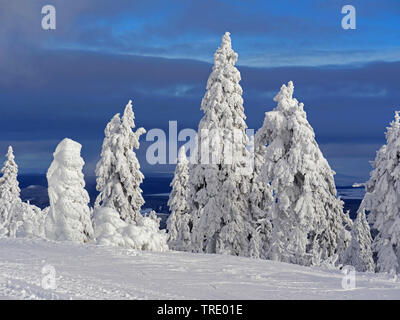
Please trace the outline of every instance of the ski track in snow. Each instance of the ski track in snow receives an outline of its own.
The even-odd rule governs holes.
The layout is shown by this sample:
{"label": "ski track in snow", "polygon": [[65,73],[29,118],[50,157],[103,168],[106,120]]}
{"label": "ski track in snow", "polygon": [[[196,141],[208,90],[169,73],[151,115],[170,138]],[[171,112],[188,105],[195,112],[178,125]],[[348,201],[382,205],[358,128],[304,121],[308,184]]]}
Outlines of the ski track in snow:
{"label": "ski track in snow", "polygon": [[[305,267],[277,262],[229,256],[196,254],[172,251],[161,253],[136,251],[127,249],[97,246],[26,239],[0,239],[0,299],[225,299],[400,299],[400,282],[385,274],[377,274],[357,273],[356,288],[352,290],[344,290],[341,285],[344,274],[337,270],[328,270],[315,267]],[[42,269],[44,265],[53,265],[56,271],[56,289],[43,289],[41,285],[43,276]]]}

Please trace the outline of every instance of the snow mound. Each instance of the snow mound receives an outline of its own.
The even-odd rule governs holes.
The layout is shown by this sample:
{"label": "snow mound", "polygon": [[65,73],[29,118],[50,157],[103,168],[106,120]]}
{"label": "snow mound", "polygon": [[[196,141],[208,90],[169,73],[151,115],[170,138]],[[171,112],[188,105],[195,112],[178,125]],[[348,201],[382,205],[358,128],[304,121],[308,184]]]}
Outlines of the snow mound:
{"label": "snow mound", "polygon": [[45,238],[45,221],[46,215],[48,211],[43,209],[43,211],[39,208],[35,206],[28,203],[23,202],[21,205],[21,209],[20,224],[16,232],[16,237],[21,237],[32,238],[36,237]]}
{"label": "snow mound", "polygon": [[121,219],[119,213],[114,209],[106,207],[99,207],[94,210],[93,217],[94,236],[98,245],[126,247],[139,250],[158,251],[160,252],[169,250],[166,243],[167,237],[165,230],[159,230],[160,218],[157,218],[154,211],[151,212],[149,216],[145,216],[139,221],[137,225],[132,225],[127,223]]}

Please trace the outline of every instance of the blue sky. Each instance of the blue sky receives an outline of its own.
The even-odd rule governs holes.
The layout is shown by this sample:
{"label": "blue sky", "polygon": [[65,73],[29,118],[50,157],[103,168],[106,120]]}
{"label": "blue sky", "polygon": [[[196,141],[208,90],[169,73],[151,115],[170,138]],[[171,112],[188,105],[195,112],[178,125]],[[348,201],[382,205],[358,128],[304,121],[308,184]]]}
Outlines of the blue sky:
{"label": "blue sky", "polygon": [[[169,120],[177,120],[179,129],[196,127],[202,115],[200,105],[214,53],[225,31],[230,31],[234,50],[239,54],[238,67],[241,73],[248,127],[257,129],[261,126],[265,112],[274,108],[273,97],[283,83],[294,80],[296,98],[303,103],[322,150],[337,175],[337,184],[344,184],[367,179],[377,148],[384,143],[384,132],[400,103],[399,73],[400,69],[400,1],[361,0],[357,1],[250,1],[178,1],[86,0],[74,1],[0,0],[0,152],[6,153],[6,145],[13,144],[21,173],[45,173],[50,163],[55,146],[62,138],[69,137],[82,143],[86,174],[93,175],[93,169],[100,153],[104,127],[114,114],[122,111],[129,99],[133,99],[137,126],[167,129]],[[57,29],[44,31],[41,27],[41,7],[47,4],[55,5],[57,15]],[[357,11],[357,30],[341,29],[341,7],[351,3]],[[145,162],[144,153],[148,144],[144,143],[138,155],[145,173],[170,172],[174,167],[152,167]]]}

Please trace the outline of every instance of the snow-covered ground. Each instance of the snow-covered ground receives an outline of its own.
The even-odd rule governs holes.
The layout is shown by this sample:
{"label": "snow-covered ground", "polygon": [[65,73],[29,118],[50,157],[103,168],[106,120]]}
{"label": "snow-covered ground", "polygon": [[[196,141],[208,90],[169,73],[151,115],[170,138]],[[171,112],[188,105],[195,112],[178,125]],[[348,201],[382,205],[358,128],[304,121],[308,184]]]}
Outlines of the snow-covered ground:
{"label": "snow-covered ground", "polygon": [[[91,245],[77,245],[70,243],[59,243],[42,240],[14,239],[0,239],[0,299],[7,299],[400,299],[400,281],[391,279],[388,275],[362,274],[356,273],[356,289],[346,290],[342,288],[343,274],[339,271],[325,270],[281,263],[230,256],[195,254],[171,251],[163,253],[141,252],[131,250]],[[48,283],[43,279],[49,276],[48,265],[55,267],[56,289],[43,289],[42,284]]]}

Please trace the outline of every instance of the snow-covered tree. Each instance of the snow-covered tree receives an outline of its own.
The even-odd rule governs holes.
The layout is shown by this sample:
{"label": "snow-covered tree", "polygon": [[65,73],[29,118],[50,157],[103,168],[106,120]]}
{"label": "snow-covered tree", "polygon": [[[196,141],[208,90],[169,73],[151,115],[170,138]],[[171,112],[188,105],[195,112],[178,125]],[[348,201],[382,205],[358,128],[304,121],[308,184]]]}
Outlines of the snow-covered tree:
{"label": "snow-covered tree", "polygon": [[250,210],[252,218],[253,227],[255,231],[251,239],[251,251],[250,256],[255,258],[268,259],[268,253],[269,255],[272,228],[271,219],[271,208],[273,201],[273,195],[271,187],[268,181],[260,176],[261,169],[265,161],[266,147],[268,140],[263,130],[259,130],[252,138],[250,144],[252,148],[251,151],[254,155],[254,169],[251,184],[251,189],[249,197],[250,206]]}
{"label": "snow-covered tree", "polygon": [[400,273],[400,168],[400,120],[399,111],[396,111],[394,120],[387,129],[386,136],[386,144],[381,147],[378,151],[375,159],[369,181],[366,184],[366,192],[360,208],[369,211],[368,220],[371,225],[371,229],[372,233],[377,235],[373,238],[372,249],[376,263],[377,272],[385,272]]}
{"label": "snow-covered tree", "polygon": [[21,209],[22,203],[20,196],[20,190],[17,178],[18,174],[18,166],[16,164],[12,146],[9,146],[4,165],[1,171],[3,175],[0,179],[0,224],[3,230],[1,233],[5,236],[15,237],[15,232],[12,231],[18,229],[17,217]]}
{"label": "snow-covered tree", "polygon": [[96,169],[98,195],[95,206],[109,207],[116,210],[119,214],[122,220],[132,224],[137,224],[142,217],[140,213],[140,209],[144,203],[140,186],[144,177],[140,170],[140,165],[135,154],[134,149],[139,149],[139,136],[145,132],[144,128],[138,128],[135,133],[131,130],[135,127],[134,118],[134,114],[132,110],[132,100],[126,106],[122,119],[117,113],[112,119],[105,129],[105,136],[102,147],[101,158],[98,163]]}
{"label": "snow-covered tree", "polygon": [[80,155],[82,145],[70,139],[66,138],[58,144],[54,154],[54,159],[49,168],[47,173],[48,189],[50,204],[49,212],[46,218],[45,225],[45,230],[47,238],[60,241],[73,241],[79,243],[83,243],[87,242],[93,238],[93,230],[91,222],[91,210],[88,205],[90,200],[87,192],[85,186],[84,176],[82,172],[84,161]]}
{"label": "snow-covered tree", "polygon": [[192,250],[199,252],[239,255],[245,256],[249,255],[249,239],[251,239],[252,230],[248,199],[252,167],[249,163],[249,156],[246,147],[248,140],[245,131],[246,127],[242,95],[242,89],[239,83],[241,76],[235,65],[238,55],[232,50],[230,35],[227,31],[223,37],[221,45],[214,54],[214,66],[207,83],[206,92],[201,105],[204,115],[198,126],[198,142],[195,150],[193,151],[189,173],[190,197],[189,203],[193,220],[192,241]]}
{"label": "snow-covered tree", "polygon": [[333,178],[334,174],[327,161],[323,156],[316,141],[314,132],[307,120],[303,105],[293,98],[294,85],[289,81],[288,86],[282,85],[281,89],[274,99],[278,105],[272,112],[267,111],[262,128],[256,134],[267,137],[268,143],[265,152],[265,161],[261,170],[261,178],[270,184],[273,191],[274,199],[271,210],[273,230],[272,234],[270,254],[270,259],[305,265],[318,264],[329,259],[336,260],[333,256],[341,258],[348,245],[348,237],[343,234],[350,232],[344,229],[344,225],[349,222],[349,216],[343,213],[343,202],[336,197],[337,193]]}
{"label": "snow-covered tree", "polygon": [[188,196],[189,192],[188,185],[188,161],[185,152],[185,148],[183,145],[179,151],[178,160],[173,179],[171,183],[172,190],[169,197],[168,204],[171,213],[167,220],[168,240],[168,245],[170,249],[177,250],[186,251],[190,250],[191,241],[190,216],[188,202]]}
{"label": "snow-covered tree", "polygon": [[0,237],[44,237],[44,215],[41,210],[37,207],[28,203],[22,202],[20,195],[20,190],[17,178],[18,174],[18,167],[15,161],[12,147],[10,146],[6,155],[7,159],[2,170],[3,175],[0,179]]}
{"label": "snow-covered tree", "polygon": [[375,270],[375,266],[372,255],[371,247],[372,239],[369,226],[366,217],[364,209],[359,210],[351,232],[351,240],[349,246],[345,252],[343,264],[347,265],[351,265],[355,267],[356,271],[363,272],[369,271],[372,272]]}

